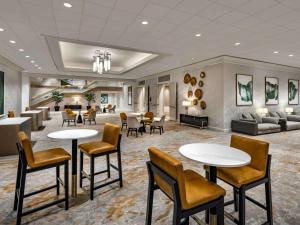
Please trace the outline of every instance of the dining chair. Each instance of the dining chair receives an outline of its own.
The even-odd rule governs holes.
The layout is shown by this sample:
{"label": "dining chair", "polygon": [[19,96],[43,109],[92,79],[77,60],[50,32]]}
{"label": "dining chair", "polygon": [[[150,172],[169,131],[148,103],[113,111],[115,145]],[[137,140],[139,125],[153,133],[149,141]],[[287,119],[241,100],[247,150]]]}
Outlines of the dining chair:
{"label": "dining chair", "polygon": [[144,114],[144,118],[145,117],[148,119],[144,119],[140,122],[144,123],[145,127],[147,125],[151,125],[151,124],[153,121],[154,117],[154,113],[152,112],[147,112]]}
{"label": "dining chair", "polygon": [[95,124],[96,126],[96,113],[97,113],[95,109],[92,108],[88,110],[88,112],[83,114],[83,122],[85,126],[85,122],[86,120],[89,121],[90,125],[91,125],[92,120]]}
{"label": "dining chair", "polygon": [[122,112],[120,113],[121,125],[121,132],[123,130],[123,126],[126,126],[126,130],[127,128],[127,117],[126,113]]}
{"label": "dining chair", "polygon": [[62,121],[63,119],[62,126],[63,126],[66,121],[68,124],[68,126],[70,126],[70,122],[73,122],[76,127],[76,114],[70,114],[65,111],[63,111],[61,112],[62,116]]}
{"label": "dining chair", "polygon": [[160,136],[163,132],[164,134],[164,128],[163,128],[165,120],[165,117],[167,116],[163,115],[160,119],[159,121],[153,121],[150,125],[150,134],[156,130],[154,129],[158,129],[160,132]]}
{"label": "dining chair", "polygon": [[183,170],[183,166],[182,163],[168,154],[154,147],[150,147],[148,150],[150,158],[150,161],[147,162],[147,166],[149,178],[148,196],[146,218],[146,225],[151,225],[154,193],[155,190],[159,189],[174,203],[173,214],[173,225],[183,224],[188,225],[189,223],[189,217],[204,210],[216,207],[217,219],[217,225],[224,225],[224,197],[226,193],[224,189],[208,180],[199,174],[192,170]]}
{"label": "dining chair", "polygon": [[[71,156],[68,152],[61,148],[55,148],[34,152],[33,152],[30,140],[29,139],[25,132],[22,131],[18,133],[19,142],[17,143],[17,147],[19,155],[16,183],[14,202],[13,210],[17,210],[17,219],[16,223],[17,225],[21,224],[21,218],[27,215],[57,204],[64,202],[65,204],[65,210],[68,210],[69,206],[68,199],[68,193],[69,189],[68,182],[68,162],[71,158]],[[47,169],[56,167],[56,184],[30,193],[25,193],[25,186],[26,182],[27,174]],[[54,201],[23,212],[23,205],[24,199],[30,196],[47,191],[55,187],[58,196],[60,193],[60,185],[64,185],[64,198],[59,199]],[[60,177],[60,166],[64,166],[64,184]]]}
{"label": "dining chair", "polygon": [[[84,179],[88,179],[90,182],[90,199],[93,200],[94,196],[94,190],[98,189],[116,182],[119,182],[119,186],[122,187],[123,185],[122,175],[121,154],[121,150],[120,146],[121,140],[120,127],[117,125],[106,123],[104,126],[103,136],[101,141],[91,142],[81,144],[78,146],[80,150],[80,187],[82,188]],[[119,177],[99,185],[95,187],[95,176],[103,173],[107,173],[108,178],[111,178],[110,167],[118,171]],[[107,169],[95,173],[95,159],[102,156],[106,156]],[[90,158],[90,174],[89,174],[83,170],[83,166],[84,154]],[[117,152],[117,157],[118,167],[110,163],[110,155]]]}
{"label": "dining chair", "polygon": [[138,133],[139,131],[142,136],[143,134],[143,130],[142,132],[143,125],[144,124],[142,124],[138,121],[136,117],[131,117],[131,116],[127,118],[127,137],[129,136],[129,132],[131,135],[133,131],[136,133],[136,137],[138,137]]}
{"label": "dining chair", "polygon": [[15,116],[15,112],[13,111],[8,111],[7,117],[10,118],[16,117]]}
{"label": "dining chair", "polygon": [[[245,201],[246,199],[263,209],[267,211],[267,222],[263,224],[273,225],[272,203],[271,180],[270,168],[271,164],[271,156],[272,155],[268,154],[269,150],[269,143],[262,141],[240,136],[236,135],[231,135],[231,142],[230,146],[238,149],[243,151],[247,153],[251,156],[251,161],[249,165],[241,167],[229,168],[217,168],[217,177],[226,183],[233,187],[234,199],[231,201],[225,203],[225,206],[229,205],[234,204],[235,211],[238,211],[238,219],[234,218],[231,214],[225,213],[232,221],[239,225],[245,225]],[[266,206],[256,200],[246,195],[246,191],[247,191],[262,184],[266,185],[265,186],[265,190]],[[204,166],[206,172],[206,176],[209,177],[208,167]],[[206,221],[209,222],[208,212],[206,212]]]}

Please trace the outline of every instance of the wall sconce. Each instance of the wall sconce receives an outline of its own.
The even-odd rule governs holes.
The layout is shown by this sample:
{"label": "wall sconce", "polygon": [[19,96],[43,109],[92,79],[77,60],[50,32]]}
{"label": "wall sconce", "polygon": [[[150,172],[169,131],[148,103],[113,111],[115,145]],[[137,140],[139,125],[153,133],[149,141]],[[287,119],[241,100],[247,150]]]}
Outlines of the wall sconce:
{"label": "wall sconce", "polygon": [[268,112],[268,109],[266,108],[260,108],[256,111],[263,116],[266,116]]}
{"label": "wall sconce", "polygon": [[182,102],[182,104],[185,108],[186,112],[187,115],[188,113],[188,107],[191,106],[191,101],[188,101],[186,100]]}
{"label": "wall sconce", "polygon": [[289,108],[285,108],[285,112],[289,115],[291,115],[293,111],[293,108],[287,107]]}

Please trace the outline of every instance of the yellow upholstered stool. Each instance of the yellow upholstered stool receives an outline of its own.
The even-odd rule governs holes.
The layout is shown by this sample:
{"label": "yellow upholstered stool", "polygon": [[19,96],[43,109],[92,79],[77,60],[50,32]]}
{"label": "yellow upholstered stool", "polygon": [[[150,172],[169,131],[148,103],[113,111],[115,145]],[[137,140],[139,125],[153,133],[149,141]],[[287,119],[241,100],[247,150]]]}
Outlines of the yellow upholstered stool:
{"label": "yellow upholstered stool", "polygon": [[146,225],[150,225],[151,223],[153,200],[154,190],[159,189],[169,197],[174,203],[173,225],[180,225],[183,218],[188,225],[189,217],[204,210],[216,207],[218,225],[224,225],[224,202],[225,190],[219,186],[209,181],[197,173],[191,170],[183,170],[183,164],[169,155],[153,147],[148,148],[150,159],[147,163],[149,178],[149,183],[147,209]]}
{"label": "yellow upholstered stool", "polygon": [[[93,200],[94,190],[98,189],[118,181],[121,188],[123,185],[122,178],[121,155],[120,143],[121,141],[120,126],[107,123],[104,126],[103,136],[101,141],[92,142],[81,144],[79,145],[80,151],[80,187],[82,187],[83,179],[88,178],[90,181],[90,199]],[[103,173],[107,172],[108,178],[110,178],[110,167],[111,167],[117,170],[119,174],[119,178],[110,181],[106,183],[100,185],[94,188],[94,176]],[[95,172],[95,157],[106,156],[107,161],[107,169],[99,172]],[[90,159],[90,176],[83,170],[83,154],[87,155]],[[113,153],[117,153],[118,163],[118,168],[110,163],[109,155]]]}
{"label": "yellow upholstered stool", "polygon": [[[30,141],[27,136],[23,131],[18,133],[20,143],[17,143],[19,154],[18,172],[17,173],[16,186],[14,204],[14,210],[17,210],[17,224],[21,224],[21,217],[40,210],[57,204],[65,201],[65,209],[68,210],[68,162],[71,158],[70,154],[62,148],[56,148],[44,150],[43,151],[33,152]],[[56,167],[56,185],[50,186],[34,192],[30,193],[24,194],[27,173],[29,173],[51,168]],[[57,195],[59,195],[60,188],[60,184],[64,185],[64,190],[65,194],[64,198],[56,200],[47,204],[38,207],[33,209],[30,209],[23,213],[23,202],[24,198],[55,188],[57,189]],[[60,166],[64,165],[64,184],[60,178]]]}
{"label": "yellow upholstered stool", "polygon": [[[272,208],[271,191],[270,168],[271,159],[271,155],[268,155],[269,148],[269,144],[266,142],[257,140],[235,135],[232,135],[231,140],[230,146],[239,149],[248,153],[251,157],[251,161],[249,165],[241,167],[231,168],[217,168],[217,177],[227,183],[233,186],[234,196],[234,200],[224,204],[227,205],[234,204],[235,211],[239,211],[239,218],[238,220],[234,218],[230,217],[235,222],[240,225],[245,225],[245,199],[249,200],[267,211],[267,220],[266,224],[273,224]],[[245,195],[245,191],[262,184],[265,184],[266,206],[249,197]],[[208,167],[205,165],[206,175],[208,178]],[[208,216],[207,219],[208,222]]]}

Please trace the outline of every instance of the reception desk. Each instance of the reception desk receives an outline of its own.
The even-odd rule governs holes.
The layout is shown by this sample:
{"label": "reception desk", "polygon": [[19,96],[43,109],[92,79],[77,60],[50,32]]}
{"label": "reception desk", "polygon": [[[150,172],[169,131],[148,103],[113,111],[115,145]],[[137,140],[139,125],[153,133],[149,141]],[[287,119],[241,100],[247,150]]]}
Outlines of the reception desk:
{"label": "reception desk", "polygon": [[43,117],[43,121],[49,120],[50,118],[49,113],[50,115],[50,107],[38,107],[35,109],[43,111],[42,112]]}
{"label": "reception desk", "polygon": [[19,131],[23,131],[27,134],[30,139],[31,137],[31,118],[29,117],[17,117],[13,118],[9,118],[1,119],[0,122],[0,156],[14,155],[18,154],[16,144],[18,141],[18,137],[17,135]]}
{"label": "reception desk", "polygon": [[80,110],[82,109],[82,105],[64,105],[64,109]]}
{"label": "reception desk", "polygon": [[39,130],[39,129],[42,125],[43,116],[43,112],[40,110],[29,110],[31,111],[26,111],[21,113],[21,117],[30,117],[32,118],[31,123],[31,127],[32,131],[36,131]]}

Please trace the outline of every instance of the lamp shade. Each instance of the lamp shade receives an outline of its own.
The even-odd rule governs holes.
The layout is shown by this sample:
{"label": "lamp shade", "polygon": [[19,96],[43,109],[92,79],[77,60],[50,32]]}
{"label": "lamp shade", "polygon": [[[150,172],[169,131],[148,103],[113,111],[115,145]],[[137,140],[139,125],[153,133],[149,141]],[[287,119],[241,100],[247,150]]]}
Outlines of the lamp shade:
{"label": "lamp shade", "polygon": [[188,101],[186,100],[182,102],[182,105],[186,107],[191,106],[191,101]]}
{"label": "lamp shade", "polygon": [[293,112],[293,108],[287,107],[289,108],[285,108],[285,112],[288,113],[292,113]]}
{"label": "lamp shade", "polygon": [[268,113],[268,109],[266,108],[260,108],[256,111],[260,114],[267,114]]}

